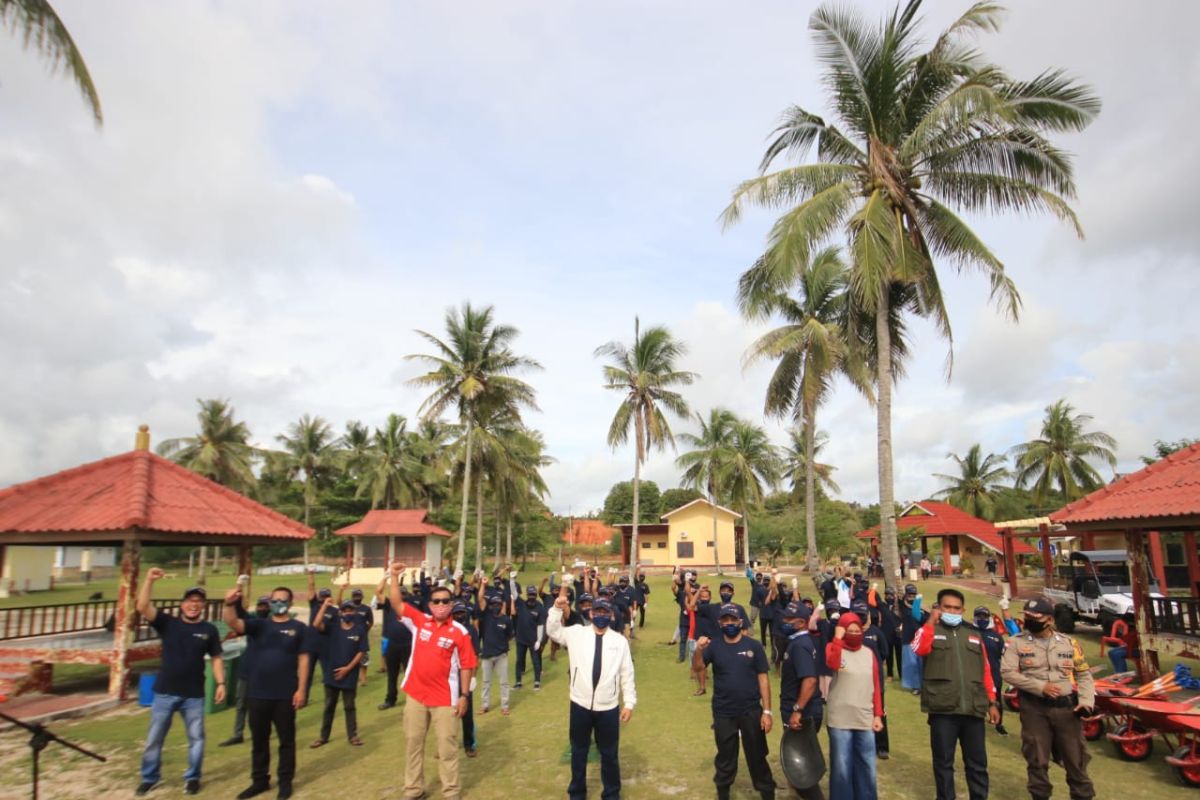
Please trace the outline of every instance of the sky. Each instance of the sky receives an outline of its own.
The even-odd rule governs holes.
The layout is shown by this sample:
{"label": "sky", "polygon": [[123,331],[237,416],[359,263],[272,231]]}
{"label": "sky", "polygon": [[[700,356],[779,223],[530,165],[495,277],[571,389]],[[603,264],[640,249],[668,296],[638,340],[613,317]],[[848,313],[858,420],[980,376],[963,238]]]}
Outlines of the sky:
{"label": "sky", "polygon": [[[554,464],[545,471],[553,511],[580,515],[600,506],[611,484],[631,477],[633,453],[604,443],[619,396],[602,388],[597,345],[632,338],[634,319],[667,326],[689,346],[682,366],[701,375],[685,396],[701,414],[718,405],[762,423],[783,443],[787,421],[762,418],[769,364],[742,369],[746,347],[767,328],[740,319],[734,301],[736,279],[760,251],[773,216],[756,212],[725,232],[717,221],[737,182],[754,175],[769,133],[790,104],[828,113],[807,26],[814,2],[573,2],[354,3],[339,10],[327,2],[56,2],[99,89],[106,122],[98,130],[73,85],[0,30],[0,370],[0,486],[128,450],[138,423],[149,424],[155,441],[194,432],[197,398],[228,398],[264,447],[303,413],[322,415],[338,430],[351,418],[379,426],[391,411],[414,418],[423,395],[407,383],[421,368],[404,356],[428,351],[414,330],[442,332],[446,310],[465,301],[495,307],[496,318],[521,330],[516,347],[545,367],[528,375],[541,405],[526,421],[544,432]],[[950,345],[921,323],[914,324],[914,357],[896,391],[894,417],[896,497],[925,499],[972,443],[999,454],[1037,434],[1045,406],[1063,397],[1118,440],[1118,473],[1134,470],[1156,441],[1199,436],[1200,360],[1193,304],[1200,295],[1200,233],[1193,181],[1200,168],[1192,133],[1200,113],[1200,54],[1191,38],[1200,16],[1194,3],[1012,2],[1003,30],[978,42],[988,57],[1020,78],[1060,66],[1095,88],[1105,107],[1091,128],[1056,140],[1075,155],[1083,240],[1052,219],[1016,217],[969,219],[1006,265],[1025,302],[1018,325],[989,305],[986,280],[945,267],[943,282],[954,330],[952,374],[945,370]],[[844,500],[877,501],[874,411],[847,386],[839,386],[819,414]],[[644,473],[665,489],[679,484],[673,452],[653,453]],[[928,3],[926,31],[936,31],[968,4]],[[853,4],[875,18],[891,7],[875,1]]]}

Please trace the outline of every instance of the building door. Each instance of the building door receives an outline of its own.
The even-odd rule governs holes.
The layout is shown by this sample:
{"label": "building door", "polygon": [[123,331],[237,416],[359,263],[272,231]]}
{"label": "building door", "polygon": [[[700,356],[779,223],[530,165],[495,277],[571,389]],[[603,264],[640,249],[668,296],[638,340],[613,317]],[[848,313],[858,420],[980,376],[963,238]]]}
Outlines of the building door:
{"label": "building door", "polygon": [[426,558],[425,551],[425,537],[393,537],[392,558],[399,560],[407,566],[412,567],[418,566]]}
{"label": "building door", "polygon": [[387,557],[387,537],[363,537],[360,539],[361,545],[361,557],[358,566],[369,568],[381,568],[385,566]]}

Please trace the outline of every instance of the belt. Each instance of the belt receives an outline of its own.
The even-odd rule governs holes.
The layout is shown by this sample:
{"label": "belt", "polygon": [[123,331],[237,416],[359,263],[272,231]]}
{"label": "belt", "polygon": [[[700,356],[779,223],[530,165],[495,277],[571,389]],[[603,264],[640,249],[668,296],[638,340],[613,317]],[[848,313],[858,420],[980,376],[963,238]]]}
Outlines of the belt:
{"label": "belt", "polygon": [[1045,697],[1024,691],[1020,691],[1021,703],[1033,703],[1047,707],[1058,708],[1073,708],[1078,705],[1078,694],[1073,692],[1068,695],[1063,695],[1056,698]]}

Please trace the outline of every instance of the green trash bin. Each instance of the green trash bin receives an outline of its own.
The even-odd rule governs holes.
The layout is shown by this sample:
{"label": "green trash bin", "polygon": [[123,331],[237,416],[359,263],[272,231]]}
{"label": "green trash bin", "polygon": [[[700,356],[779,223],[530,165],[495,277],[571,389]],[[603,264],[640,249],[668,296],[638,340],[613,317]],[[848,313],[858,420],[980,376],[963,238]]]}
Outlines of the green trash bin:
{"label": "green trash bin", "polygon": [[244,645],[240,642],[226,642],[223,651],[224,672],[226,683],[226,696],[224,702],[218,705],[214,701],[216,689],[216,682],[212,669],[211,659],[206,659],[205,672],[205,714],[217,713],[236,706],[236,698],[238,661],[244,649]]}

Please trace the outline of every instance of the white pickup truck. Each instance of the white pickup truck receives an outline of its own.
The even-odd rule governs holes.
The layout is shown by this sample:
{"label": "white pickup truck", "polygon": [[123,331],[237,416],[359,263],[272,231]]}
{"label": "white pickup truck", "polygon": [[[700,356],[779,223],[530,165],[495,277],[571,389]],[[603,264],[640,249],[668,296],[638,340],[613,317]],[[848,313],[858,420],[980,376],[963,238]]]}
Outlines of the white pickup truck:
{"label": "white pickup truck", "polygon": [[[1077,622],[1100,626],[1107,635],[1114,621],[1122,615],[1133,611],[1132,582],[1130,575],[1128,553],[1123,550],[1097,550],[1093,551],[1078,551],[1071,553],[1068,565],[1059,569],[1059,583],[1066,588],[1046,588],[1041,592],[1055,604],[1055,626],[1061,633],[1072,633]],[[1151,576],[1150,591],[1152,597],[1162,597],[1157,584]]]}

